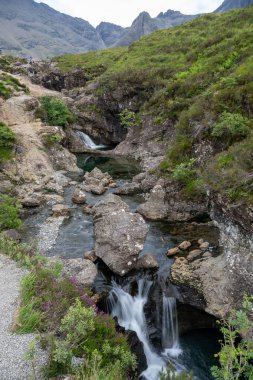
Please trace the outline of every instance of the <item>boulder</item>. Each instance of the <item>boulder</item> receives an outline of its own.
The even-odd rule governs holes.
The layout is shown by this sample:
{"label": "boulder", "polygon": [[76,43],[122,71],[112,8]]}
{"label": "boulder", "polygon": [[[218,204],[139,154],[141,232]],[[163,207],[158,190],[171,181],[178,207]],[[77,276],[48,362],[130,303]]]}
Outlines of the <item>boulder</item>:
{"label": "boulder", "polygon": [[86,201],[86,196],[84,192],[83,192],[78,188],[77,187],[74,191],[73,196],[72,194],[72,199],[73,203],[80,204],[84,204]]}
{"label": "boulder", "polygon": [[75,278],[78,282],[79,283],[85,287],[92,287],[98,272],[97,271],[96,265],[89,260],[78,258],[79,259],[75,259],[63,260],[63,273],[69,276],[70,277],[75,277]]}
{"label": "boulder", "polygon": [[61,216],[65,216],[68,217],[70,214],[70,210],[71,210],[69,206],[62,204],[57,204],[52,207],[53,216],[57,217]]}
{"label": "boulder", "polygon": [[159,267],[159,265],[155,257],[150,254],[143,256],[138,259],[135,266],[135,269],[139,270],[140,269],[155,269]]}
{"label": "boulder", "polygon": [[106,190],[106,187],[110,185],[113,181],[112,182],[112,177],[107,173],[103,173],[101,170],[96,167],[90,172],[85,173],[84,178],[83,186],[84,190],[88,192],[92,192],[94,194],[99,195],[103,194]]}
{"label": "boulder", "polygon": [[148,227],[141,215],[131,213],[127,204],[121,200],[121,198],[113,194],[109,194],[101,201],[93,207],[93,214],[95,229],[94,228],[95,240],[95,252],[98,257],[102,259],[109,268],[115,273],[122,276],[126,275],[130,270],[134,268],[140,251],[142,250],[148,230]]}
{"label": "boulder", "polygon": [[164,181],[163,180],[159,180],[158,182],[151,191],[148,201],[143,204],[142,204],[137,208],[137,212],[141,214],[145,219],[154,220],[161,220],[165,218],[166,218],[168,210],[167,208],[167,204],[165,199],[166,197],[166,191],[163,185],[164,185]]}

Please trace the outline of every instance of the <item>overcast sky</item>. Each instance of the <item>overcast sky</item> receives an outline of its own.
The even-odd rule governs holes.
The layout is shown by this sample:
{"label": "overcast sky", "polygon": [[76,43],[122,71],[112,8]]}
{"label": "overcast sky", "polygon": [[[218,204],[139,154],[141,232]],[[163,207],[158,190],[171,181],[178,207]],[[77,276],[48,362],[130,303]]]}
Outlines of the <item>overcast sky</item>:
{"label": "overcast sky", "polygon": [[194,14],[214,11],[224,0],[42,0],[34,0],[37,2],[43,2],[57,10],[75,17],[80,17],[90,22],[93,26],[97,26],[102,21],[106,21],[126,27],[131,25],[132,21],[137,17],[140,12],[147,11],[153,17],[157,16],[160,12],[164,12],[169,9],[178,10],[185,14]]}

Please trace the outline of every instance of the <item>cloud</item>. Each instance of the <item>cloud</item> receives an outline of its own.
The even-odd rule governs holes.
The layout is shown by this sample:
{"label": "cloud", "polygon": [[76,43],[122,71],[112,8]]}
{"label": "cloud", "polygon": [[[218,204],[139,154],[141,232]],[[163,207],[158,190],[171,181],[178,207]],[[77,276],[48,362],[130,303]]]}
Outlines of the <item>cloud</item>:
{"label": "cloud", "polygon": [[[157,16],[160,12],[164,12],[169,9],[178,10],[186,14],[193,14],[211,12],[217,8],[222,2],[222,0],[155,0],[80,0],[43,0],[43,2],[56,9],[62,12],[75,17],[80,17],[90,22],[94,26],[98,25],[101,21],[111,22],[125,27],[130,26],[133,20],[137,17],[140,12],[145,11],[149,12],[152,17]],[[42,2],[41,0],[35,0],[38,2]]]}

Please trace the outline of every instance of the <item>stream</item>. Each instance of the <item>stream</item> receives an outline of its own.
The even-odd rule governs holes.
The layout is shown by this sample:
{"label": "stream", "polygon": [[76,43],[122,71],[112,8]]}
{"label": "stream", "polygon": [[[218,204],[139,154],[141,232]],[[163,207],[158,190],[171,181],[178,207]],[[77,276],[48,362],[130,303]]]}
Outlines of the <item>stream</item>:
{"label": "stream", "polygon": [[[160,371],[165,371],[168,362],[172,362],[179,374],[182,370],[193,371],[195,380],[211,380],[210,367],[215,364],[214,354],[219,351],[218,341],[220,337],[217,330],[208,328],[197,330],[192,329],[180,335],[178,324],[178,305],[173,293],[176,291],[171,284],[172,291],[166,291],[166,281],[173,259],[169,259],[166,255],[166,251],[185,240],[191,240],[197,248],[197,241],[200,237],[209,241],[214,253],[219,252],[218,243],[218,230],[210,224],[206,223],[200,224],[192,223],[171,224],[167,222],[148,222],[149,230],[144,247],[141,255],[152,254],[160,264],[157,273],[152,272],[131,274],[128,279],[121,280],[107,270],[104,265],[98,264],[101,275],[97,285],[103,279],[111,289],[106,303],[106,311],[118,319],[118,323],[126,329],[135,331],[143,345],[148,367],[141,375],[142,380],[158,380]],[[47,256],[59,256],[63,258],[78,258],[83,257],[84,252],[94,249],[93,223],[91,215],[83,213],[82,206],[74,205],[71,200],[75,185],[66,186],[64,197],[64,202],[72,207],[72,217],[64,221],[59,227],[59,233],[52,237],[52,241],[44,250]],[[123,158],[118,159],[97,155],[78,154],[78,166],[85,171],[90,171],[95,167],[109,173],[120,187],[130,182],[133,176],[139,173],[140,169],[136,163]],[[31,215],[26,219],[25,224],[28,239],[43,241],[43,225],[50,216],[51,206],[46,206],[38,213]],[[143,200],[142,196],[121,196],[133,213]],[[94,204],[104,197],[87,193],[87,200],[88,204]],[[160,295],[154,303],[153,301],[156,290]],[[105,194],[115,190],[109,189]],[[152,334],[156,337],[152,340]],[[153,307],[149,307],[152,303]]]}

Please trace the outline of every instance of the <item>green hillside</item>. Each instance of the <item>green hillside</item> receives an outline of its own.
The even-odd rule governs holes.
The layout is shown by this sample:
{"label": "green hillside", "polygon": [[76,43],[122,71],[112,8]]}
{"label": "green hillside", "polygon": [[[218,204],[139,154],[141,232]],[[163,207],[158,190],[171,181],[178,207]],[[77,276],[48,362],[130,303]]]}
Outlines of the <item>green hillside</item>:
{"label": "green hillside", "polygon": [[[169,129],[173,124],[176,129],[176,137],[166,159],[161,166],[161,171],[182,184],[182,190],[187,196],[196,194],[196,190],[205,191],[210,188],[223,193],[233,200],[240,199],[251,203],[253,199],[253,162],[252,158],[253,138],[252,132],[253,122],[253,6],[218,15],[212,14],[201,17],[182,26],[156,32],[134,43],[128,48],[106,50],[77,56],[63,56],[55,59],[62,70],[71,70],[77,65],[83,67],[85,73],[89,73],[92,80],[99,78],[100,88],[96,91],[104,97],[118,87],[126,91],[138,93],[142,100],[139,112],[140,128],[143,115],[151,115],[155,124],[167,124]],[[203,158],[198,152],[198,148],[202,143],[212,152]]]}

